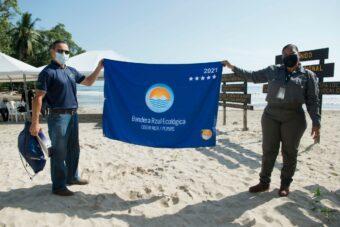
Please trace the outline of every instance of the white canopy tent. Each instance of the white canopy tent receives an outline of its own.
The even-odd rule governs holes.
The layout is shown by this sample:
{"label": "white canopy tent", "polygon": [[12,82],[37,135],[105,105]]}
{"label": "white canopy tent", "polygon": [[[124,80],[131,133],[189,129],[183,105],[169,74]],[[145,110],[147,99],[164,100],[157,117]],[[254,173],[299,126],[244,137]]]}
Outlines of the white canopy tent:
{"label": "white canopy tent", "polygon": [[[71,57],[67,63],[65,63],[69,66],[73,67],[79,71],[81,73],[87,76],[91,74],[97,66],[99,61],[104,58],[109,59],[123,61],[129,61],[129,59],[113,51],[109,50],[105,51],[88,51],[84,53]],[[103,70],[102,70],[98,78],[99,79],[103,79]],[[43,66],[37,69],[41,70],[46,66]]]}
{"label": "white canopy tent", "polygon": [[[3,82],[24,82],[24,87],[26,100],[28,100],[27,83],[27,81],[36,81],[39,70],[35,67],[9,56],[0,52],[0,83]],[[28,111],[26,111],[26,119],[30,121],[30,115]],[[26,110],[30,109],[29,108],[28,103],[26,103]]]}
{"label": "white canopy tent", "polygon": [[26,81],[36,81],[38,73],[39,73],[39,69],[23,62],[7,55],[0,52],[0,83],[3,82],[24,82],[25,78],[23,77],[26,77]]}

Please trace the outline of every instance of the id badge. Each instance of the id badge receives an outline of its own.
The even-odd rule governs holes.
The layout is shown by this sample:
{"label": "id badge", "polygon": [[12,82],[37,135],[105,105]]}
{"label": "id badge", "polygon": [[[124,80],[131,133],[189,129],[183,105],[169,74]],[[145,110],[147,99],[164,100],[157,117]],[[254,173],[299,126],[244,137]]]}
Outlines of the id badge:
{"label": "id badge", "polygon": [[283,100],[285,96],[285,88],[284,87],[280,87],[276,97],[279,99]]}

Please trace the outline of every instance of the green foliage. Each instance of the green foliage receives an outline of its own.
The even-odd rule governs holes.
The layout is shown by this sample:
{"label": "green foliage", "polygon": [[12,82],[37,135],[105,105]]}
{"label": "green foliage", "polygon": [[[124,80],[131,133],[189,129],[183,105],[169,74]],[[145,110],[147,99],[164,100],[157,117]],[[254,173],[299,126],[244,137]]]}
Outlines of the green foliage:
{"label": "green foliage", "polygon": [[332,209],[327,207],[322,207],[324,208],[320,208],[322,209],[320,210],[323,215],[328,219],[331,218],[333,212],[334,214],[335,210]]}
{"label": "green foliage", "polygon": [[11,36],[9,33],[13,26],[10,22],[10,19],[15,15],[19,13],[19,9],[17,4],[17,0],[3,0],[5,1],[0,0],[0,52],[10,55],[14,53],[13,52],[11,46]]}
{"label": "green foliage", "polygon": [[38,41],[39,33],[35,30],[34,29],[35,23],[41,19],[37,19],[39,18],[33,20],[31,14],[27,12],[22,15],[22,16],[20,21],[18,21],[16,27],[14,27],[11,31],[11,33],[13,40],[12,46],[14,51],[14,57],[22,61],[26,62],[30,62],[30,60],[34,54],[33,53],[33,45]]}
{"label": "green foliage", "polygon": [[320,189],[318,186],[316,190],[314,193],[314,197],[320,197],[321,195]]}
{"label": "green foliage", "polygon": [[[28,12],[21,14],[16,0],[0,0],[0,52],[11,56],[32,65],[37,67],[48,64],[51,59],[49,50],[52,43],[57,40],[63,40],[68,43],[70,50],[70,56],[75,56],[86,51],[75,43],[72,38],[72,34],[65,29],[65,25],[61,24],[58,24],[49,30],[36,30],[35,25],[41,19],[33,19],[32,15]],[[23,89],[23,83],[0,83],[0,91],[19,91]],[[14,16],[18,16],[19,14],[21,17],[15,25],[10,22]],[[34,87],[35,82],[28,82],[28,87]]]}
{"label": "green foliage", "polygon": [[[4,53],[32,65],[37,67],[48,64],[50,61],[50,55],[49,46],[56,40],[65,40],[69,45],[71,57],[86,51],[75,43],[72,38],[72,34],[65,29],[65,25],[61,24],[58,24],[49,30],[37,30],[34,28],[36,24],[41,19],[33,19],[32,15],[28,12],[21,14],[18,7],[17,0],[0,0],[0,52]],[[18,22],[14,25],[10,23],[10,19],[17,15],[22,15]]]}
{"label": "green foliage", "polygon": [[0,20],[4,19],[8,19],[10,18],[17,13],[19,13],[19,9],[18,7],[17,0],[0,0]]}
{"label": "green foliage", "polygon": [[323,197],[320,190],[320,186],[319,188],[318,186],[314,193],[313,204],[311,210],[315,211],[316,212],[320,212],[323,216],[324,217],[329,220],[333,217],[331,216],[337,211],[335,210],[330,208],[322,204],[321,201],[322,197]]}
{"label": "green foliage", "polygon": [[41,30],[39,31],[40,35],[38,40],[39,41],[34,44],[35,55],[32,59],[31,64],[35,66],[41,66],[49,63],[50,59],[50,54],[49,50],[52,43],[57,40],[63,40],[67,42],[69,46],[70,50],[70,56],[78,55],[79,54],[85,52],[85,50],[80,47],[72,40],[72,34],[65,30],[65,26],[62,24],[58,24],[50,30]]}

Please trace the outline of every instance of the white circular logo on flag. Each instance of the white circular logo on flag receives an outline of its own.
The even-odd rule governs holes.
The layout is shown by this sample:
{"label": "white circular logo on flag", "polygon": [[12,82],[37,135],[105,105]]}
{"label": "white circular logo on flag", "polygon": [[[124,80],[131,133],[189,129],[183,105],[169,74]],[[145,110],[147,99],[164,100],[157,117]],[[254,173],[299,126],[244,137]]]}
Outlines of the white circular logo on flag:
{"label": "white circular logo on flag", "polygon": [[146,104],[150,110],[154,112],[159,113],[165,112],[170,109],[174,102],[174,95],[172,89],[168,86],[164,84],[153,84],[148,90],[146,94],[145,99]]}

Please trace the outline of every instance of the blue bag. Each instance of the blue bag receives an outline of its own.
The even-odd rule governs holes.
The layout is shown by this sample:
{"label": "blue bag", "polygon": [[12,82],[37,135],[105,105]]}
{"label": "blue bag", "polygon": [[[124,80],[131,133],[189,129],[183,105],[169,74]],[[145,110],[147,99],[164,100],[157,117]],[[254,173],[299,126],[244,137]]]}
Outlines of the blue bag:
{"label": "blue bag", "polygon": [[31,122],[26,121],[24,129],[20,133],[18,137],[18,148],[20,153],[24,158],[31,168],[33,169],[34,173],[37,173],[41,171],[44,167],[46,163],[46,160],[44,154],[36,137],[32,136],[29,131],[29,130],[31,123]]}

